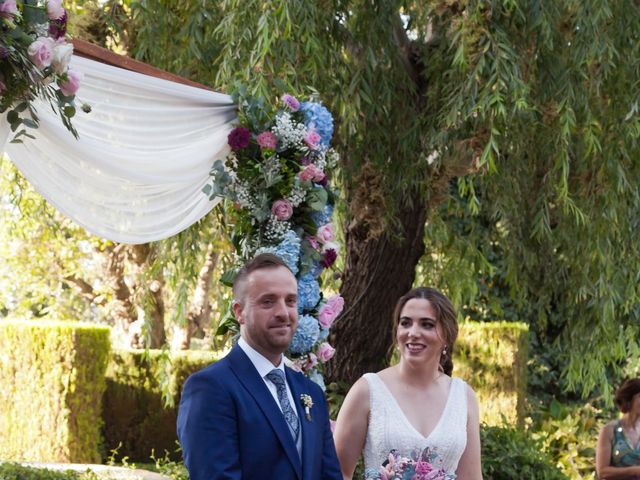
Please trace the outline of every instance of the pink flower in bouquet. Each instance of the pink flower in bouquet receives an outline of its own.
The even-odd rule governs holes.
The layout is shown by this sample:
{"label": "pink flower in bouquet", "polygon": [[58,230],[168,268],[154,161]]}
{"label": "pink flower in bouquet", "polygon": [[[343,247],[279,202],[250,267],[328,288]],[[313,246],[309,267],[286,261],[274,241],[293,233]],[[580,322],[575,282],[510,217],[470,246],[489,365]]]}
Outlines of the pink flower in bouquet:
{"label": "pink flower in bouquet", "polygon": [[0,94],[2,94],[6,89],[7,88],[5,84],[3,83],[5,82],[0,81]]}
{"label": "pink flower in bouquet", "polygon": [[424,475],[430,473],[433,469],[432,465],[430,463],[420,460],[416,463],[415,469],[415,473],[418,474]]}
{"label": "pink flower in bouquet", "polygon": [[275,150],[277,145],[277,140],[274,134],[269,131],[265,131],[257,136],[256,140],[260,147],[264,149],[268,149]]}
{"label": "pink flower in bouquet", "polygon": [[83,73],[75,70],[69,69],[66,74],[67,79],[59,83],[60,91],[66,96],[70,96],[75,95],[77,91],[84,76]]}
{"label": "pink flower in bouquet", "polygon": [[293,209],[292,205],[288,200],[281,199],[274,202],[271,209],[272,213],[278,220],[283,221],[287,220],[291,217],[293,213]]}
{"label": "pink flower in bouquet", "polygon": [[307,164],[304,168],[299,174],[300,180],[304,181],[308,181],[312,180],[318,182],[322,181],[325,177],[325,173],[319,168],[313,164]]}
{"label": "pink flower in bouquet", "polygon": [[311,130],[304,136],[304,140],[305,142],[309,147],[309,148],[313,149],[317,148],[318,145],[321,139],[321,137],[315,130]]}
{"label": "pink flower in bouquet", "polygon": [[325,342],[318,347],[317,356],[321,363],[325,363],[333,357],[335,353],[335,350],[329,343]]}
{"label": "pink flower in bouquet", "polygon": [[62,0],[47,0],[47,11],[49,19],[54,20],[60,19],[64,14],[65,10],[62,6]]}
{"label": "pink flower in bouquet", "polygon": [[231,149],[234,151],[240,150],[247,147],[249,145],[251,136],[251,132],[247,129],[243,127],[237,127],[230,132],[228,136],[228,143]]}
{"label": "pink flower in bouquet", "polygon": [[52,68],[55,72],[59,74],[63,74],[67,69],[73,53],[73,44],[68,43],[64,42],[59,42],[55,44],[53,52],[53,56],[51,64]]}
{"label": "pink flower in bouquet", "polygon": [[299,110],[300,106],[300,104],[298,100],[294,97],[288,94],[284,94],[286,95],[283,95],[282,100],[284,104],[290,111],[295,112]]}
{"label": "pink flower in bouquet", "polygon": [[0,6],[0,17],[10,19],[14,17],[18,14],[18,8],[15,0],[5,0]]}
{"label": "pink flower in bouquet", "polygon": [[53,53],[55,45],[54,40],[48,37],[38,37],[28,48],[28,54],[31,60],[36,66],[40,70],[50,66],[53,59]]}
{"label": "pink flower in bouquet", "polygon": [[335,234],[331,223],[319,227],[316,233],[316,237],[319,241],[323,243],[330,242],[335,238]]}
{"label": "pink flower in bouquet", "polygon": [[342,311],[344,307],[344,299],[339,295],[335,295],[327,300],[327,302],[323,305],[321,307],[318,313],[318,321],[323,328],[330,328],[332,324]]}

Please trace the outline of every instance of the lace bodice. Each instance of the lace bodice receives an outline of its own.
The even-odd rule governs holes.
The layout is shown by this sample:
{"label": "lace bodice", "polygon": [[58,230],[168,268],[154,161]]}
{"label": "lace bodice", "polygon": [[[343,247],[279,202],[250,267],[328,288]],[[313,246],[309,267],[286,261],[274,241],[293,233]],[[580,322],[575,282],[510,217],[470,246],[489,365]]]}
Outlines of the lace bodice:
{"label": "lace bodice", "polygon": [[442,461],[442,467],[449,473],[455,473],[461,456],[466,447],[467,401],[466,383],[456,377],[452,379],[448,398],[443,412],[436,426],[428,437],[424,437],[411,425],[388,388],[377,374],[368,373],[363,376],[368,382],[370,393],[370,409],[369,422],[364,451],[365,468],[378,469],[387,458],[392,448],[405,455],[416,449],[435,448]]}

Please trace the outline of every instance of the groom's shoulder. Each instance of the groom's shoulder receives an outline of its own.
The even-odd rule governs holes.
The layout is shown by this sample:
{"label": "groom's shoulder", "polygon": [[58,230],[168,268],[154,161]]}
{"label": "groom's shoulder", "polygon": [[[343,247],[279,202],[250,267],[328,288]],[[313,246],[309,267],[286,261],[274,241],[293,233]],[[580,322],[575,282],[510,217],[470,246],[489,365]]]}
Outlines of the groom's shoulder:
{"label": "groom's shoulder", "polygon": [[214,379],[222,380],[228,376],[229,365],[228,355],[191,374],[187,380],[189,382],[196,382],[200,380],[216,380]]}

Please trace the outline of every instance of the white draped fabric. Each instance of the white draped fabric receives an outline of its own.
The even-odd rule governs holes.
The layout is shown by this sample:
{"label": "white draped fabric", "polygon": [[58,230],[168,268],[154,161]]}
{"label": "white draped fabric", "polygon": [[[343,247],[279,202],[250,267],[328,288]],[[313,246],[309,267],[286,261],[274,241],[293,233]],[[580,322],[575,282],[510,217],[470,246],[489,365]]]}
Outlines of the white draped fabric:
{"label": "white draped fabric", "polygon": [[[74,56],[70,67],[84,73],[84,79],[76,97],[77,107],[84,101],[91,106],[93,112],[86,114],[79,109],[72,121],[79,134],[79,141],[74,138],[47,104],[37,104],[37,110],[41,121],[38,129],[30,132],[37,136],[35,140],[25,138],[23,144],[5,143],[4,150],[12,161],[38,192],[60,211],[94,234],[115,241],[134,244],[167,238],[187,228],[208,213],[215,206],[201,190],[208,180],[208,173],[215,159],[223,159],[228,154],[226,139],[236,117],[236,108],[230,96],[147,76],[79,57]],[[9,135],[7,121],[2,120],[0,140]]]}

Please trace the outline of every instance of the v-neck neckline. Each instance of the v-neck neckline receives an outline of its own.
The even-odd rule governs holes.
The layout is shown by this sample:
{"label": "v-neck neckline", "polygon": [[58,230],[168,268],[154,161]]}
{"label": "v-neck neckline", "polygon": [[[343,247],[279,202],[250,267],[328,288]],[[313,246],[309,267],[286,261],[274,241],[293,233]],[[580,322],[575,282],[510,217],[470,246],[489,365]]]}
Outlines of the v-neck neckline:
{"label": "v-neck neckline", "polygon": [[621,430],[621,435],[623,439],[629,448],[633,451],[637,453],[640,453],[640,437],[634,448],[630,441],[630,440],[625,430],[621,420],[618,421],[618,426]]}
{"label": "v-neck neckline", "polygon": [[390,397],[403,420],[409,428],[415,432],[423,441],[428,441],[434,433],[438,430],[449,407],[452,398],[454,378],[451,379],[445,405],[435,426],[427,436],[424,435],[414,427],[411,423],[393,394],[389,388],[379,375],[375,374],[388,396]]}

